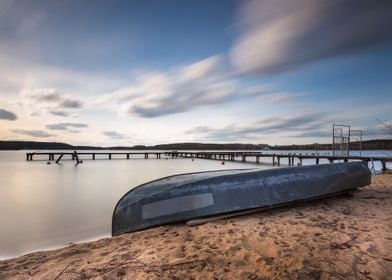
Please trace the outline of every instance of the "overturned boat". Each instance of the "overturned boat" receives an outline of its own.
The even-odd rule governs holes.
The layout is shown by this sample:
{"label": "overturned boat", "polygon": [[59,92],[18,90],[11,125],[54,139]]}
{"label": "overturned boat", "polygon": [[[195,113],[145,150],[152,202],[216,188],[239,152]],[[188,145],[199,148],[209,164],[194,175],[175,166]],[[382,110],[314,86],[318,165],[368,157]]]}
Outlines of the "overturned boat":
{"label": "overturned boat", "polygon": [[216,171],[193,173],[172,176],[156,180],[139,186],[131,190],[120,199],[114,210],[112,221],[112,235],[114,236],[155,226],[197,218],[257,208],[274,206],[320,198],[339,193],[348,192],[370,184],[371,174],[366,164],[362,162],[351,162],[347,163],[329,164],[273,169],[267,170],[251,169]]}

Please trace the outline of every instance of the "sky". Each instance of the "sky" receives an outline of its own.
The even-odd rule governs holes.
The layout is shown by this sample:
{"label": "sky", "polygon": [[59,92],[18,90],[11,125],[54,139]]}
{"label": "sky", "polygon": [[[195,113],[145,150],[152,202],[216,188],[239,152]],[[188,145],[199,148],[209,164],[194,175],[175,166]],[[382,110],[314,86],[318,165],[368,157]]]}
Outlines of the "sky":
{"label": "sky", "polygon": [[227,143],[231,142],[281,144],[331,143],[332,123],[347,124],[353,129],[363,129],[364,139],[387,138],[379,121],[389,123],[392,119],[392,0],[255,0],[243,1],[225,0],[209,1],[199,0],[87,1],[71,0],[0,0],[0,140],[58,141],[76,145],[123,146],[186,142]]}

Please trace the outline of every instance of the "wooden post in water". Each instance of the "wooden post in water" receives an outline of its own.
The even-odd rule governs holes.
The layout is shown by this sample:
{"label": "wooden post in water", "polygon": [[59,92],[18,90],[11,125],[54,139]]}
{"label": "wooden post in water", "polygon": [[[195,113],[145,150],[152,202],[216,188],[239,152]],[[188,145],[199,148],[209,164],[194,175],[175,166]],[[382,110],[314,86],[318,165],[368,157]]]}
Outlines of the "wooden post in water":
{"label": "wooden post in water", "polygon": [[319,157],[316,157],[316,165],[320,164],[319,163]]}
{"label": "wooden post in water", "polygon": [[92,159],[95,160],[95,155],[97,154],[93,153],[92,155]]}
{"label": "wooden post in water", "polygon": [[78,154],[75,150],[72,155],[72,159],[76,160],[76,164],[77,166],[80,162],[79,159]]}
{"label": "wooden post in water", "polygon": [[109,160],[113,159],[112,158],[112,154],[110,152],[108,155]]}
{"label": "wooden post in water", "polygon": [[280,166],[280,156],[277,156],[277,165]]}
{"label": "wooden post in water", "polygon": [[61,154],[58,159],[57,159],[55,163],[57,163],[55,164],[59,163],[59,161],[60,161],[64,154]]}
{"label": "wooden post in water", "polygon": [[80,163],[77,152],[75,150],[74,155],[74,157],[76,161],[76,165],[78,165]]}
{"label": "wooden post in water", "polygon": [[387,170],[386,166],[386,162],[385,161],[381,161],[382,167],[382,171],[386,171]]}

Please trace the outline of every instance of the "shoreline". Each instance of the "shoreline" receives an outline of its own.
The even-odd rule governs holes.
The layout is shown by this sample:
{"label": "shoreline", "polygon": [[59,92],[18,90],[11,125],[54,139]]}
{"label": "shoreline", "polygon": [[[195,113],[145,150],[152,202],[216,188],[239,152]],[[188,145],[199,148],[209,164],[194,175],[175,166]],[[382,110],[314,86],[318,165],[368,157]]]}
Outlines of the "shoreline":
{"label": "shoreline", "polygon": [[392,175],[385,174],[372,177],[372,184],[355,193],[353,197],[342,197],[327,199],[306,204],[217,221],[193,227],[189,227],[183,224],[164,226],[85,243],[75,244],[64,248],[27,254],[20,257],[0,261],[0,279],[215,279],[262,279],[267,278],[314,279],[383,279],[392,276]]}

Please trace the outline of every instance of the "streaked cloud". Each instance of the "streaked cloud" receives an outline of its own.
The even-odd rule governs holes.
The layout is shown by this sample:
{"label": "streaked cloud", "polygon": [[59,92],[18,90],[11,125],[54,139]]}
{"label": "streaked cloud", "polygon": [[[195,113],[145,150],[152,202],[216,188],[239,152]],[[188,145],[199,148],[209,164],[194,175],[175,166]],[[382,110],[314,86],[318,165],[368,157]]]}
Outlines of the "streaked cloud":
{"label": "streaked cloud", "polygon": [[14,129],[10,131],[17,134],[19,134],[29,136],[37,138],[48,138],[56,135],[52,134],[51,134],[41,130],[30,130],[18,129]]}
{"label": "streaked cloud", "polygon": [[71,132],[78,132],[80,131],[74,129],[84,128],[88,127],[88,125],[84,123],[75,123],[67,122],[64,122],[60,123],[50,124],[46,125],[46,128],[50,130],[61,130]]}
{"label": "streaked cloud", "polygon": [[275,93],[271,93],[263,95],[259,98],[265,103],[277,103],[292,102],[299,98],[299,97],[303,95],[301,94],[296,93],[296,94],[289,92],[273,92]]}
{"label": "streaked cloud", "polygon": [[205,106],[214,106],[230,102],[241,99],[248,99],[267,95],[271,102],[275,97],[282,101],[288,101],[289,92],[283,93],[274,90],[271,86],[260,83],[252,84],[243,82],[235,76],[231,75],[228,70],[223,67],[222,57],[218,56],[214,56],[189,65],[178,67],[174,71],[162,72],[152,71],[139,74],[131,86],[103,95],[99,100],[92,101],[96,104],[102,107],[110,107],[122,115],[152,118],[178,113],[187,112]]}
{"label": "streaked cloud", "polygon": [[49,113],[55,116],[67,117],[70,116],[70,113],[66,112],[67,111],[57,110],[51,110]]}
{"label": "streaked cloud", "polygon": [[82,102],[78,100],[74,99],[64,99],[58,104],[58,108],[68,108],[75,109],[82,108]]}
{"label": "streaked cloud", "polygon": [[79,99],[63,93],[59,90],[55,88],[23,88],[20,93],[21,99],[21,103],[24,108],[25,109],[30,111],[32,115],[38,115],[44,113],[49,113],[53,115],[66,117],[71,114],[69,110],[75,109],[79,109],[83,108],[83,102]]}
{"label": "streaked cloud", "polygon": [[10,89],[16,91],[22,88],[27,89],[61,89],[66,92],[73,92],[83,96],[100,93],[101,92],[111,90],[124,84],[124,83],[115,77],[107,75],[101,75],[90,72],[78,71],[64,67],[60,65],[56,66],[48,65],[44,63],[34,62],[21,56],[18,50],[7,48],[0,46],[0,73],[3,73],[0,77],[0,93]]}
{"label": "streaked cloud", "polygon": [[242,33],[231,49],[231,60],[238,71],[243,73],[274,74],[298,67],[311,62],[352,52],[391,41],[392,37],[392,16],[392,2],[388,0],[373,1],[363,0],[334,0],[330,1],[298,0],[253,0],[245,2],[240,12],[238,23]]}
{"label": "streaked cloud", "polygon": [[120,140],[123,139],[127,138],[126,135],[115,131],[106,131],[102,132],[103,135],[109,138],[114,139]]}
{"label": "streaked cloud", "polygon": [[292,137],[310,138],[316,138],[314,137],[323,138],[331,138],[332,136],[332,134],[330,130],[314,130],[310,131],[305,131],[292,135]]}
{"label": "streaked cloud", "polygon": [[0,119],[6,120],[13,121],[17,119],[17,115],[10,111],[3,109],[0,108]]}
{"label": "streaked cloud", "polygon": [[57,91],[57,89],[44,88],[40,89],[31,89],[24,88],[21,92],[22,96],[33,100],[44,102],[57,102],[62,100],[61,94]]}
{"label": "streaked cloud", "polygon": [[377,120],[378,123],[377,123],[375,128],[374,128],[377,132],[381,132],[380,131],[384,134],[389,136],[392,137],[392,120]]}
{"label": "streaked cloud", "polygon": [[234,141],[248,139],[255,139],[255,137],[260,137],[260,135],[269,136],[277,135],[292,136],[296,134],[309,132],[329,125],[329,118],[327,113],[310,113],[306,114],[301,114],[275,117],[263,118],[251,123],[241,124],[237,124],[235,123],[227,125],[224,127],[214,127],[202,126],[196,127],[187,131],[188,134],[193,134],[204,140],[223,141]]}

